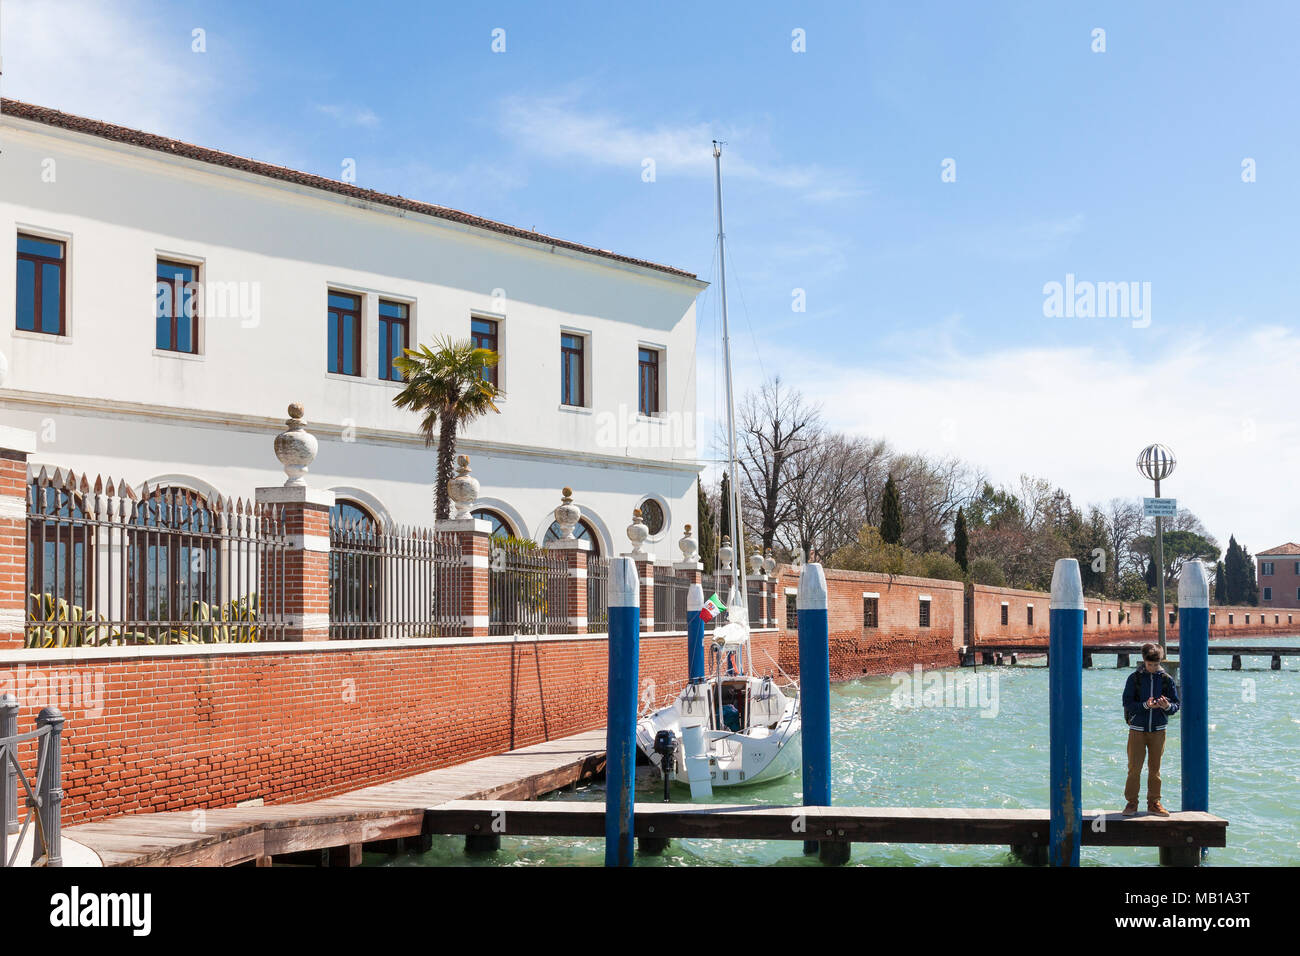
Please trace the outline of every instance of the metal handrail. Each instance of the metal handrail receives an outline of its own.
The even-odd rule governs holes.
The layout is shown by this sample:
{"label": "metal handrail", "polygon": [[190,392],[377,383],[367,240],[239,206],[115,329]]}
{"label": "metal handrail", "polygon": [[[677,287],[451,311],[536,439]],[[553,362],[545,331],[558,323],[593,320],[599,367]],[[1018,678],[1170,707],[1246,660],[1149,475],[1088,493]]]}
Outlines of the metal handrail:
{"label": "metal handrail", "polygon": [[[31,823],[35,821],[37,838],[33,844],[32,866],[62,867],[61,846],[61,806],[63,795],[61,784],[61,736],[65,720],[56,707],[46,707],[36,716],[37,729],[23,733],[17,733],[18,701],[11,693],[0,696],[0,867],[13,866]],[[33,740],[38,742],[35,781],[29,780],[18,759],[18,746]],[[29,811],[20,826],[18,819],[17,785],[21,781]],[[9,835],[15,832],[19,835],[11,853],[8,845]]]}

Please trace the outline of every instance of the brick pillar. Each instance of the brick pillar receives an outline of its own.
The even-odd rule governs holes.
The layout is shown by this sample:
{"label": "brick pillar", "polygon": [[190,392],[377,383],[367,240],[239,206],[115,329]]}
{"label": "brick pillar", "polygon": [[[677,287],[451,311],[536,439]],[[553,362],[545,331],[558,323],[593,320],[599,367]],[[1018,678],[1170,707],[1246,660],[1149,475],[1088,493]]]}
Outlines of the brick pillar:
{"label": "brick pillar", "polygon": [[27,460],[36,448],[36,436],[32,432],[0,426],[0,647],[22,647],[24,643],[28,587],[26,561]]}
{"label": "brick pillar", "polygon": [[573,633],[586,634],[588,627],[587,594],[587,571],[588,553],[592,545],[588,541],[573,539],[558,539],[545,544],[547,549],[558,553],[564,560],[568,569],[567,593],[568,623]]}
{"label": "brick pillar", "polygon": [[288,623],[285,640],[290,641],[323,641],[329,639],[330,588],[329,583],[330,548],[329,513],[335,502],[334,492],[289,485],[256,488],[257,504],[272,506],[282,511],[290,550],[286,553],[285,590],[281,607]]}
{"label": "brick pillar", "polygon": [[642,632],[649,632],[654,630],[654,565],[653,558],[644,552],[629,552],[621,555],[632,558],[635,564],[639,582],[640,602],[640,624]]}
{"label": "brick pillar", "polygon": [[462,635],[469,637],[483,637],[489,634],[490,609],[489,598],[491,543],[491,522],[482,519],[466,518],[441,519],[435,523],[435,531],[454,534],[458,540],[462,561],[460,584]]}
{"label": "brick pillar", "polygon": [[[677,576],[688,579],[691,584],[702,584],[702,576],[703,566],[701,562],[695,561],[676,562],[672,566]],[[711,596],[706,594],[705,599]]]}

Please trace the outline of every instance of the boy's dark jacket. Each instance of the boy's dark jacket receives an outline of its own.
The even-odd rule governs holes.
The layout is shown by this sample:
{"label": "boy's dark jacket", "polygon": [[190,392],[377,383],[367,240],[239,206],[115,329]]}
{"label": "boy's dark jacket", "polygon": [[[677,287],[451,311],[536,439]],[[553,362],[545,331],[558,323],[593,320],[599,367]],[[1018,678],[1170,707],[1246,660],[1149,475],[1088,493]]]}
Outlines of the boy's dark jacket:
{"label": "boy's dark jacket", "polygon": [[[1149,732],[1163,729],[1167,723],[1167,717],[1179,711],[1180,703],[1175,682],[1162,666],[1154,675],[1147,672],[1144,665],[1129,675],[1122,697],[1126,725],[1143,724],[1142,729]],[[1145,709],[1143,705],[1148,698],[1159,698],[1165,696],[1171,704],[1167,711],[1159,708]]]}

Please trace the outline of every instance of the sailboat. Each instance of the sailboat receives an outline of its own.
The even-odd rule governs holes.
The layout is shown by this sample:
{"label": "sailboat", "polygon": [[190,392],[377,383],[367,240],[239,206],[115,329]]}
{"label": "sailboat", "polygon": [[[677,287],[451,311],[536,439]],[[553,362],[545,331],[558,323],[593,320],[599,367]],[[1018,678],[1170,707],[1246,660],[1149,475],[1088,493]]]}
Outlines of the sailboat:
{"label": "sailboat", "polygon": [[724,618],[712,633],[713,673],[694,677],[669,705],[654,710],[637,721],[637,744],[648,760],[670,780],[691,786],[692,796],[711,796],[712,788],[752,785],[777,779],[797,771],[801,764],[801,727],[797,684],[791,681],[783,689],[770,674],[759,676],[754,670],[749,626],[743,531],[739,520],[735,416],[728,323],[720,161],[722,144],[714,142],[721,307],[727,404],[729,493],[722,506],[728,510],[736,548],[720,548],[720,556],[728,552],[737,560],[724,559],[722,573],[730,578]]}

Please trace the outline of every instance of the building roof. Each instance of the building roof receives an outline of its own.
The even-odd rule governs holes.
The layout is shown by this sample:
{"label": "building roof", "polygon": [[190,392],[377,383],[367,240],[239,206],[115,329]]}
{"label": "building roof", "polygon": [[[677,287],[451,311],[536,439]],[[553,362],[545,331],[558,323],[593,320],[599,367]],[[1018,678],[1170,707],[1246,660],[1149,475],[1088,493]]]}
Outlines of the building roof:
{"label": "building roof", "polygon": [[1287,555],[1300,555],[1300,545],[1293,542],[1289,542],[1264,551],[1256,553],[1256,557]]}
{"label": "building roof", "polygon": [[483,218],[453,209],[359,187],[352,184],[199,146],[141,131],[10,99],[0,99],[0,113],[29,121],[177,156],[325,191],[352,198],[422,214],[550,246],[568,249],[689,279],[698,279],[694,273],[642,259],[622,255]]}

